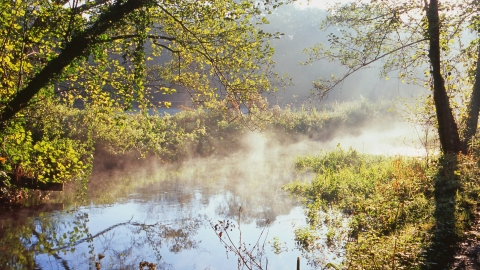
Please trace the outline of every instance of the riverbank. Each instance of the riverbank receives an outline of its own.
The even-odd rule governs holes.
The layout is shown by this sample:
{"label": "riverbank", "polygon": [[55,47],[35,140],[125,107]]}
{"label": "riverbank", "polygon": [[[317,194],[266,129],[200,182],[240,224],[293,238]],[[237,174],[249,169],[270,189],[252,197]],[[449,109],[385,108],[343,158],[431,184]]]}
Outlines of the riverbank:
{"label": "riverbank", "polygon": [[[333,241],[344,241],[342,247],[346,251],[341,267],[357,269],[402,269],[437,269],[453,265],[455,252],[459,243],[465,239],[464,232],[468,231],[474,223],[480,186],[478,165],[479,159],[477,155],[463,156],[450,156],[431,160],[397,156],[392,157],[365,155],[353,150],[345,150],[340,148],[335,151],[316,156],[305,157],[297,159],[296,164],[298,170],[310,170],[316,174],[311,182],[296,181],[283,188],[302,199],[307,209],[309,224],[308,228],[313,234],[319,225],[328,224],[334,233],[336,224],[320,213],[328,209],[336,209],[349,218],[348,230],[342,235],[331,235]],[[313,254],[317,251],[312,249]]]}

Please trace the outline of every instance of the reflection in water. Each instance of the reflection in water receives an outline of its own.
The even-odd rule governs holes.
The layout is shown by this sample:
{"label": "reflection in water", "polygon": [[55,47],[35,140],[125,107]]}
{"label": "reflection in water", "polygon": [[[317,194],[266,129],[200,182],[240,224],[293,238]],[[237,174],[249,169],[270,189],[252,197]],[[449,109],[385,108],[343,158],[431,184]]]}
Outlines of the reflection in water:
{"label": "reflection in water", "polygon": [[[190,160],[179,165],[167,165],[148,160],[123,160],[122,166],[111,166],[116,163],[110,156],[104,164],[101,156],[96,157],[93,176],[89,185],[89,205],[80,207],[70,206],[65,211],[58,208],[44,209],[16,219],[6,215],[0,215],[0,269],[138,269],[141,263],[154,263],[158,269],[237,269],[237,257],[227,251],[211,225],[229,221],[238,223],[238,209],[242,206],[241,233],[234,231],[229,232],[233,244],[244,245],[255,245],[265,229],[262,240],[266,243],[263,258],[268,258],[268,269],[295,269],[297,256],[303,255],[295,248],[294,231],[305,224],[303,211],[299,203],[294,201],[281,190],[282,185],[299,178],[309,179],[310,175],[297,175],[292,171],[293,161],[296,155],[317,153],[322,147],[316,142],[304,142],[280,146],[273,140],[254,133],[244,137],[245,147],[229,156]],[[68,191],[65,196],[52,199],[68,203]],[[302,269],[308,269],[307,260],[302,260]]]}
{"label": "reflection in water", "polygon": [[[73,212],[60,212],[39,216],[26,221],[29,225],[5,224],[8,230],[2,231],[1,245],[6,252],[0,253],[1,266],[13,269],[32,269],[36,267],[42,269],[84,269],[100,267],[104,269],[137,269],[140,262],[153,262],[158,269],[219,269],[236,268],[236,257],[227,257],[223,246],[209,223],[215,219],[202,213],[184,212],[180,209],[169,209],[176,213],[177,219],[170,219],[173,215],[169,213],[163,213],[156,217],[151,217],[147,211],[143,211],[144,206],[133,199],[126,203],[103,208],[81,208]],[[243,242],[255,244],[258,228],[254,223],[242,223]],[[290,218],[302,220],[302,210],[298,207]],[[287,228],[291,226],[290,220],[283,218],[276,224]],[[126,216],[134,216],[125,222],[117,222]],[[215,203],[211,203],[205,208],[213,210]],[[286,236],[277,232],[277,238]],[[162,221],[151,223],[155,218]],[[232,237],[238,237],[238,234],[232,233]],[[273,260],[271,254],[267,255]],[[275,262],[268,265],[274,266]],[[293,239],[292,233],[289,239]],[[297,254],[290,257],[294,258]]]}
{"label": "reflection in water", "polygon": [[[270,220],[267,220],[256,242],[252,243],[247,243],[242,241],[241,216],[243,209],[241,206],[238,211],[238,218],[237,223],[230,220],[219,220],[216,224],[210,223],[220,241],[225,247],[227,254],[231,252],[237,257],[238,269],[244,269],[245,267],[248,269],[268,269],[268,257],[266,257],[266,246],[268,233],[265,233],[266,226],[270,224]],[[233,237],[234,231],[238,233],[237,237]],[[278,249],[275,249],[275,254],[279,255]],[[238,244],[234,241],[238,239]]]}
{"label": "reflection in water", "polygon": [[[265,138],[259,136],[254,138],[257,142],[242,151],[225,158],[213,158],[187,161],[180,165],[168,165],[152,163],[148,160],[142,160],[123,165],[123,170],[104,170],[100,159],[96,160],[94,174],[89,185],[90,206],[67,207],[70,211],[57,211],[33,215],[18,225],[9,218],[2,221],[0,247],[8,248],[9,252],[0,254],[1,266],[16,269],[118,269],[138,269],[141,262],[154,263],[158,269],[237,269],[237,258],[232,254],[226,255],[226,250],[210,224],[222,220],[237,220],[239,206],[243,207],[241,225],[242,243],[254,245],[264,229],[269,241],[276,237],[294,248],[294,227],[305,223],[302,208],[281,190],[282,185],[296,178],[292,171],[292,156],[287,149],[268,147]],[[265,250],[270,269],[294,268],[300,251],[291,249],[276,256],[271,246],[266,245]],[[232,231],[231,237],[237,244],[239,234]],[[109,166],[114,162],[109,159]]]}

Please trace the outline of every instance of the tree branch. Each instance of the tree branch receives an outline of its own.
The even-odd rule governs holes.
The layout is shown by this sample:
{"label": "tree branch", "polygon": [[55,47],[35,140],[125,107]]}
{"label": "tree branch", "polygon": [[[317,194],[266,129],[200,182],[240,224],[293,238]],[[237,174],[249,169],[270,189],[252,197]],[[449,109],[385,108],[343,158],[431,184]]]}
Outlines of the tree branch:
{"label": "tree branch", "polygon": [[[99,40],[95,43],[102,43],[109,42],[122,39],[125,39],[139,37],[139,35],[135,34],[132,34],[128,35],[123,35],[111,37],[107,39],[101,40]],[[161,39],[171,41],[173,41],[177,39],[173,37],[162,36],[152,35],[148,35],[145,37],[152,39]]]}
{"label": "tree branch", "polygon": [[162,6],[160,5],[156,5],[175,21],[186,31],[189,33],[197,40],[204,51],[204,52],[199,51],[201,50],[195,49],[195,51],[196,51],[202,55],[211,63],[214,68],[215,72],[219,78],[222,85],[224,85],[225,89],[227,89],[227,87],[232,88],[227,79],[217,66],[215,61],[208,53],[208,51],[204,44],[208,42],[203,42],[198,36],[189,29],[177,18]]}
{"label": "tree branch", "polygon": [[[429,39],[421,39],[419,40],[418,40],[402,46],[378,56],[378,55],[371,60],[366,62],[363,62],[356,66],[355,67],[351,67],[347,73],[341,78],[333,81],[333,84],[330,85],[326,87],[322,86],[321,83],[314,83],[314,87],[322,91],[321,97],[324,98],[327,93],[333,89],[338,85],[344,81],[348,77],[359,70],[366,67],[375,62],[385,57],[394,53],[421,42],[427,41]],[[317,59],[320,60],[322,59]]]}
{"label": "tree branch", "polygon": [[158,46],[162,47],[168,50],[173,53],[180,53],[180,51],[178,50],[174,50],[170,48],[165,45],[159,43],[155,41],[153,41],[153,45],[154,44]]}
{"label": "tree branch", "polygon": [[110,6],[108,10],[100,16],[96,22],[89,28],[72,37],[58,56],[49,62],[40,72],[36,74],[26,87],[19,91],[6,105],[0,113],[0,126],[5,126],[6,122],[13,118],[19,111],[26,107],[32,98],[44,87],[51,83],[56,77],[60,75],[64,68],[80,57],[84,56],[90,52],[90,46],[96,42],[98,37],[123,19],[127,15],[138,9],[151,3],[154,0],[128,0],[125,2],[118,0],[114,5]]}

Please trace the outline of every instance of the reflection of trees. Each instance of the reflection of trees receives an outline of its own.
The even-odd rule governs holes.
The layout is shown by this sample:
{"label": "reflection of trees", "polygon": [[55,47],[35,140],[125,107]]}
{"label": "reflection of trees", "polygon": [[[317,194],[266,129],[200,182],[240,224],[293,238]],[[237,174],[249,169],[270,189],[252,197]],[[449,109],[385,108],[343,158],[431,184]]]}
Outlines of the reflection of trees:
{"label": "reflection of trees", "polygon": [[[292,152],[286,148],[278,152],[250,154],[251,149],[224,159],[215,157],[185,162],[181,166],[175,165],[152,166],[150,162],[143,167],[135,163],[135,168],[128,167],[124,170],[107,171],[94,173],[88,191],[93,203],[114,202],[127,197],[142,207],[140,211],[148,213],[148,220],[155,222],[159,220],[164,222],[151,224],[128,221],[113,225],[95,234],[90,233],[87,228],[88,216],[82,218],[81,213],[73,214],[64,213],[62,220],[68,220],[70,224],[63,224],[58,217],[43,216],[29,223],[38,223],[35,227],[39,235],[35,236],[32,230],[24,232],[22,237],[17,232],[11,235],[19,244],[17,250],[28,250],[22,242],[40,239],[48,244],[30,244],[35,247],[27,257],[31,262],[19,268],[32,268],[35,264],[35,256],[41,255],[56,258],[54,262],[59,268],[69,269],[84,268],[88,266],[93,269],[101,263],[101,269],[138,269],[141,261],[155,262],[157,269],[172,268],[167,264],[168,254],[176,254],[182,251],[198,248],[199,244],[193,239],[205,219],[203,215],[206,207],[210,207],[223,219],[237,220],[239,207],[243,206],[242,223],[256,222],[257,227],[267,227],[267,220],[275,221],[278,215],[287,215],[294,204],[280,188],[284,184],[293,180],[296,176],[291,172]],[[55,219],[59,220],[51,230],[45,225]],[[174,214],[173,221],[164,221]],[[266,145],[265,149],[270,151],[274,148]],[[7,227],[8,231],[16,231],[13,227]],[[43,263],[40,258],[36,264]],[[208,216],[206,220],[214,217]]]}
{"label": "reflection of trees", "polygon": [[[70,269],[67,262],[61,258],[55,247],[63,245],[67,242],[75,241],[78,238],[83,236],[88,233],[88,229],[85,225],[86,219],[88,222],[88,216],[80,215],[76,215],[74,220],[63,219],[58,216],[47,217],[41,214],[37,217],[24,217],[21,219],[4,219],[0,222],[1,226],[0,235],[0,244],[2,251],[0,254],[0,266],[12,269],[32,269],[36,266],[35,256],[39,254],[47,254],[57,260],[62,265],[64,269]],[[63,231],[65,227],[74,228],[70,231]]]}
{"label": "reflection of trees", "polygon": [[[172,224],[166,224],[158,223],[150,224],[128,221],[130,222],[120,223],[112,226],[91,237],[100,239],[102,256],[106,256],[103,263],[108,269],[127,269],[138,268],[139,264],[145,259],[144,255],[144,251],[151,250],[155,255],[156,260],[155,264],[158,269],[167,269],[172,266],[163,260],[161,253],[161,248],[166,248],[173,253],[177,253],[186,250],[197,248],[197,242],[191,238],[196,234],[200,224],[198,220],[181,220]],[[136,237],[132,237],[130,242],[122,245],[118,245],[115,240],[116,234],[112,231],[118,227],[123,227],[128,229]],[[85,238],[79,241],[86,241]]]}
{"label": "reflection of trees", "polygon": [[259,143],[256,137],[251,138],[245,135],[246,139],[238,138],[244,144],[243,148],[227,157],[212,156],[208,158],[194,159],[175,164],[160,164],[149,158],[142,160],[132,158],[127,155],[115,159],[123,162],[121,166],[113,168],[104,164],[112,160],[111,157],[96,157],[93,174],[89,184],[89,196],[94,204],[111,203],[131,195],[139,202],[145,204],[148,212],[154,215],[169,209],[158,209],[170,205],[177,205],[181,208],[187,210],[211,203],[212,198],[224,195],[225,199],[216,209],[216,213],[224,218],[233,218],[239,206],[244,206],[244,222],[249,223],[255,221],[259,227],[268,219],[275,222],[277,215],[285,215],[290,212],[293,202],[281,189],[282,185],[292,181],[297,177],[292,171],[293,158],[298,151],[287,145],[278,146],[277,138],[270,138]]}
{"label": "reflection of trees", "polygon": [[[266,227],[269,223],[268,219],[256,242],[253,246],[249,242],[248,244],[242,241],[241,220],[241,214],[243,210],[241,206],[238,210],[238,219],[236,223],[230,220],[220,221],[214,225],[212,222],[210,225],[224,245],[227,253],[232,252],[238,259],[238,269],[242,269],[246,268],[251,270],[256,269],[262,270],[264,266],[268,268],[268,258],[266,258],[265,245],[267,237],[264,234]],[[229,232],[233,232],[233,228],[238,229],[239,241],[237,245]]]}
{"label": "reflection of trees", "polygon": [[150,245],[155,251],[157,258],[161,258],[159,250],[164,246],[168,247],[170,252],[174,253],[178,253],[184,250],[194,249],[198,247],[197,242],[189,238],[194,235],[199,228],[200,224],[200,220],[181,220],[181,228],[173,228],[169,226],[164,225],[158,226],[142,226],[142,230],[144,230],[146,234],[146,237]]}
{"label": "reflection of trees", "polygon": [[[292,199],[285,196],[281,188],[282,184],[293,180],[294,178],[290,171],[283,169],[276,172],[272,172],[272,167],[260,167],[252,171],[239,171],[232,170],[232,174],[227,174],[223,177],[228,180],[222,188],[225,199],[224,203],[217,207],[216,212],[218,215],[229,219],[233,219],[237,216],[239,206],[243,207],[244,210],[242,219],[246,223],[256,222],[258,227],[263,227],[266,220],[275,221],[278,215],[285,215],[289,213],[294,203]],[[218,190],[210,190],[217,194]],[[203,196],[212,196],[208,193]]]}
{"label": "reflection of trees", "polygon": [[[166,248],[173,253],[177,253],[186,250],[197,248],[197,242],[192,239],[201,224],[198,220],[182,220],[168,224],[157,223],[150,224],[128,221],[113,225],[95,234],[91,234],[88,229],[87,222],[89,221],[87,213],[78,212],[68,216],[51,216],[43,215],[33,218],[25,219],[23,224],[19,224],[12,220],[4,220],[0,222],[0,269],[33,269],[41,265],[43,261],[35,261],[41,255],[53,258],[58,263],[57,267],[65,269],[74,269],[76,264],[84,267],[88,265],[95,270],[95,264],[100,264],[109,269],[135,269],[139,267],[139,263],[145,260],[145,251],[154,251],[157,269],[163,269],[169,266],[166,262],[162,261],[161,249]],[[129,242],[118,244],[116,238],[125,229],[131,232],[131,238]],[[84,262],[78,261],[72,262],[67,259],[67,255],[77,258],[83,258]],[[98,254],[101,254],[102,261],[98,258]]]}
{"label": "reflection of trees", "polygon": [[[296,176],[291,172],[291,159],[287,158],[278,163],[251,162],[242,155],[221,159],[211,158],[207,160],[196,160],[185,162],[181,168],[167,169],[168,173],[163,176],[167,179],[156,184],[152,184],[137,190],[141,195],[141,201],[151,206],[149,212],[156,213],[162,205],[175,204],[182,208],[188,209],[199,204],[208,205],[214,198],[223,197],[220,204],[216,203],[216,214],[228,219],[236,217],[238,209],[241,205],[244,209],[244,223],[256,221],[261,228],[263,222],[268,219],[274,221],[278,215],[285,215],[289,213],[294,203],[281,189],[282,185],[294,180]],[[195,192],[201,197],[194,197]]]}
{"label": "reflection of trees", "polygon": [[[24,234],[26,232],[31,231],[31,226],[27,226],[22,224],[14,224],[13,226],[2,221],[0,232],[0,268],[5,269],[34,269],[35,264],[34,255],[33,257],[34,251],[31,244],[28,239],[21,239],[17,236]],[[7,231],[5,226],[10,226],[13,228]]]}
{"label": "reflection of trees", "polygon": [[[285,215],[289,213],[293,204],[292,199],[288,198],[281,189],[282,185],[296,178],[290,170],[289,159],[285,159],[284,164],[268,164],[264,167],[260,164],[256,165],[253,170],[240,161],[241,155],[228,162],[213,159],[207,160],[195,160],[191,162],[185,162],[182,167],[166,166],[159,168],[159,172],[151,172],[147,174],[143,171],[138,175],[126,173],[115,173],[113,178],[118,182],[120,187],[125,190],[124,194],[135,193],[135,199],[145,205],[144,209],[153,214],[166,212],[169,205],[177,205],[187,213],[192,207],[199,207],[199,204],[207,206],[214,197],[222,196],[226,198],[217,206],[216,213],[225,218],[235,218],[239,205],[244,207],[244,219],[245,223],[257,222],[260,228],[267,219],[274,221],[278,215]],[[108,188],[110,195],[103,195],[99,192],[106,189],[100,188],[96,191],[91,191],[92,200],[99,200],[94,198],[97,194],[101,197],[110,196],[119,192],[110,190],[116,186],[112,184],[112,188]],[[129,186],[125,189],[124,183],[134,183],[135,181],[138,187]],[[108,183],[109,179],[102,179],[103,183]],[[196,192],[201,197],[195,197]],[[143,181],[143,185],[138,183]],[[96,187],[96,183],[91,184]]]}

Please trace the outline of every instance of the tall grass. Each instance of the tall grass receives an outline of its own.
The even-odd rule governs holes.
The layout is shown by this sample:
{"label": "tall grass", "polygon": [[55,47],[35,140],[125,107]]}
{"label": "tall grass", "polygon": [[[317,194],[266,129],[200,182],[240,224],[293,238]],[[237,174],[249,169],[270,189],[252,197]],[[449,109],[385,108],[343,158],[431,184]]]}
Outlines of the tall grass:
{"label": "tall grass", "polygon": [[[451,261],[439,257],[428,251],[436,248],[439,254],[450,257],[457,241],[462,238],[464,230],[470,225],[480,190],[480,182],[478,178],[478,158],[471,156],[459,156],[457,161],[445,158],[436,163],[429,163],[422,159],[406,157],[387,157],[360,154],[351,149],[347,150],[339,148],[332,152],[321,155],[298,158],[295,163],[297,170],[310,170],[315,172],[315,178],[309,183],[297,181],[286,185],[284,189],[303,199],[307,212],[310,229],[316,230],[325,222],[323,212],[331,208],[341,211],[349,220],[347,240],[344,244],[345,255],[341,268],[352,269],[441,269]],[[442,198],[449,200],[449,210],[442,203]],[[453,226],[441,231],[447,222]],[[438,245],[442,245],[447,252],[439,251]]]}

